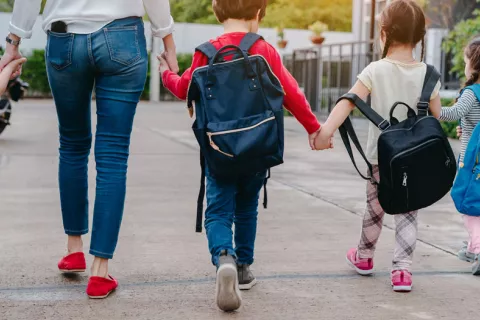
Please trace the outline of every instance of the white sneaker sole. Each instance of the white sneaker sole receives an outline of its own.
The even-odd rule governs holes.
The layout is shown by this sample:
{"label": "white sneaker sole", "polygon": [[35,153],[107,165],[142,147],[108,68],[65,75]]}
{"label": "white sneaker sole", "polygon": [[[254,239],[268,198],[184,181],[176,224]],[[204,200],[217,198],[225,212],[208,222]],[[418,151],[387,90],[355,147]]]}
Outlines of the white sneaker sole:
{"label": "white sneaker sole", "polygon": [[241,294],[239,289],[238,280],[237,268],[232,264],[224,264],[218,269],[216,279],[216,303],[219,308],[224,311],[233,311],[238,309],[241,305],[242,301]]}
{"label": "white sneaker sole", "polygon": [[412,286],[395,286],[392,284],[393,291],[398,292],[410,292],[412,290]]}
{"label": "white sneaker sole", "polygon": [[254,287],[257,283],[257,281],[255,278],[253,281],[247,284],[240,284],[239,287],[240,290],[249,290]]}
{"label": "white sneaker sole", "polygon": [[81,273],[86,271],[86,269],[75,269],[71,270],[63,269],[59,269],[60,272],[65,274],[68,273]]}
{"label": "white sneaker sole", "polygon": [[364,276],[368,276],[373,274],[373,269],[369,270],[363,270],[356,267],[348,258],[348,256],[347,255],[346,260],[348,265],[353,269],[360,275]]}

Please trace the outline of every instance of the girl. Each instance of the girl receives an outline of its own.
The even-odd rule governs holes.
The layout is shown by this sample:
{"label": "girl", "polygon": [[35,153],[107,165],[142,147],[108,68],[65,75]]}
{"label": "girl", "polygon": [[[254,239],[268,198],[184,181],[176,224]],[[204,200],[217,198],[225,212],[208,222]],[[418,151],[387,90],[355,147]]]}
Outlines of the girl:
{"label": "girl", "polygon": [[[469,90],[464,90],[454,106],[450,107],[442,108],[440,118],[441,120],[450,121],[461,120],[462,127],[461,142],[460,166],[463,166],[463,157],[473,131],[476,126],[480,121],[480,102],[477,98],[473,90],[476,85],[480,92],[480,36],[471,41],[464,50],[465,69],[465,73],[467,80],[465,87],[469,87]],[[480,253],[480,217],[476,217],[463,215],[464,222],[470,238],[467,244],[459,251],[458,256],[461,260],[472,262],[475,260],[472,270],[473,275],[480,275],[480,265],[478,262],[478,256]]]}
{"label": "girl", "polygon": [[[425,18],[423,11],[413,0],[396,0],[385,8],[380,17],[381,29],[381,45],[383,49],[383,59],[372,63],[358,76],[359,80],[350,91],[365,100],[370,93],[372,108],[384,118],[388,118],[391,106],[398,101],[402,101],[411,106],[415,106],[419,100],[426,72],[426,64],[422,63],[424,54]],[[347,262],[361,275],[370,275],[373,271],[373,260],[375,248],[381,232],[385,212],[379,204],[377,186],[369,182],[367,186],[367,203],[359,245],[347,252]],[[394,291],[411,291],[412,285],[412,276],[410,270],[417,237],[417,212],[395,215],[396,231],[396,244],[391,275],[391,281]],[[333,110],[327,121],[322,128],[315,145],[317,150],[322,150],[330,147],[330,140],[335,132],[348,116],[355,106],[344,99]],[[374,165],[373,172],[374,176],[379,179],[377,148],[377,142],[380,132],[374,125],[370,124],[368,137],[367,152],[368,160]],[[441,107],[439,93],[440,83],[438,83],[431,98],[430,109],[434,116],[439,117]],[[421,42],[422,52],[420,61],[416,61],[413,54],[416,45]],[[399,121],[406,119],[406,114],[396,115]]]}

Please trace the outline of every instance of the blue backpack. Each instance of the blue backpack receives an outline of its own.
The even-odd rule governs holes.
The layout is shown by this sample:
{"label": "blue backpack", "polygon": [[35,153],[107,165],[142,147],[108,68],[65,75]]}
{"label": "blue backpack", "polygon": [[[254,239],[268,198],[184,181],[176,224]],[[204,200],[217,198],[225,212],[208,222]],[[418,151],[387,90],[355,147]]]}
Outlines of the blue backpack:
{"label": "blue backpack", "polygon": [[[283,105],[284,95],[279,79],[275,76],[265,58],[260,55],[249,55],[248,51],[262,36],[249,32],[242,40],[239,46],[228,45],[218,50],[208,41],[195,49],[207,57],[209,62],[207,66],[198,68],[193,72],[187,99],[188,107],[192,108],[195,102],[196,119],[192,127],[194,133],[200,147],[202,172],[201,188],[197,206],[197,232],[201,231],[203,209],[205,166],[208,166],[209,174],[218,179],[233,179],[242,175],[264,171],[283,163],[284,139]],[[226,56],[232,56],[231,60],[225,61]],[[266,190],[265,192],[264,204],[266,208]]]}
{"label": "blue backpack", "polygon": [[[471,216],[480,216],[480,124],[478,124],[473,132],[463,158],[463,163],[459,167],[458,173],[453,187],[451,193],[452,198],[458,211],[463,214]],[[475,84],[475,85],[465,88],[474,92],[478,100],[480,101],[480,84]]]}

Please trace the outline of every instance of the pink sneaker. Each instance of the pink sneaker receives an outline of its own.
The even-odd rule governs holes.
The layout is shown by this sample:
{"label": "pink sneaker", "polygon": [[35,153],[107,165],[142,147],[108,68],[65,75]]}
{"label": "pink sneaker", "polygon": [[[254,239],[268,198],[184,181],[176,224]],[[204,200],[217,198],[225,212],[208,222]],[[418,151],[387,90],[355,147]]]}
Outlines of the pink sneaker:
{"label": "pink sneaker", "polygon": [[366,259],[359,259],[357,253],[357,248],[353,248],[348,251],[346,258],[348,264],[359,274],[364,276],[373,274],[373,259],[370,258]]}
{"label": "pink sneaker", "polygon": [[394,270],[391,274],[391,281],[393,289],[396,292],[410,292],[412,289],[412,275],[409,271],[405,270]]}

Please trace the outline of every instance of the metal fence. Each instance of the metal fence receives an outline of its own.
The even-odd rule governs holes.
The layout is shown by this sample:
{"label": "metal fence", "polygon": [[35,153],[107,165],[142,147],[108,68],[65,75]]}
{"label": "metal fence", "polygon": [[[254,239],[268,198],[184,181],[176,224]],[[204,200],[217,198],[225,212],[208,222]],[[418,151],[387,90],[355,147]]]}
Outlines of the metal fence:
{"label": "metal fence", "polygon": [[[284,62],[287,68],[293,75],[303,90],[314,111],[324,114],[328,114],[338,98],[349,90],[355,83],[358,75],[368,64],[381,58],[381,52],[372,41],[365,41],[363,42],[357,42],[337,44],[332,44],[306,49],[295,50],[292,55],[284,56]],[[449,73],[451,58],[443,53],[442,60],[441,71],[443,75],[442,81],[444,89],[457,89],[459,83],[457,77]]]}

